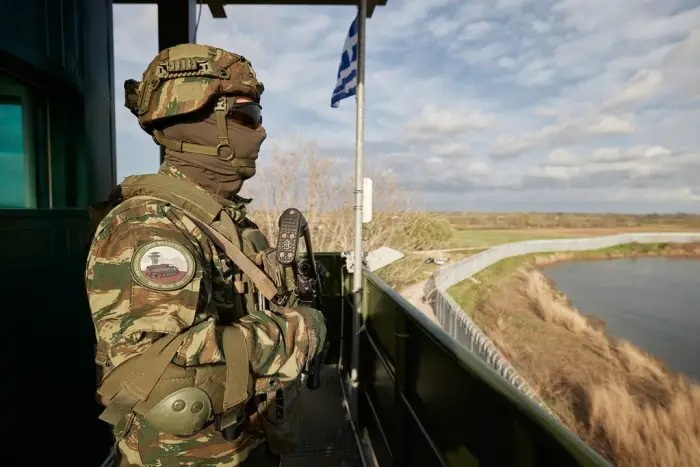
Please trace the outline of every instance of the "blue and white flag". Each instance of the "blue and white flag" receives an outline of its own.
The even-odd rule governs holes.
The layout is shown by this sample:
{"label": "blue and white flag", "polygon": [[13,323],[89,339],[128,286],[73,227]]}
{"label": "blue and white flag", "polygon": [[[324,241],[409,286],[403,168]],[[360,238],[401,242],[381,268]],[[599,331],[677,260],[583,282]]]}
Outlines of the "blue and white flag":
{"label": "blue and white flag", "polygon": [[357,78],[358,42],[358,18],[356,17],[350,27],[343,49],[337,76],[337,82],[331,98],[331,107],[337,108],[339,101],[356,94]]}

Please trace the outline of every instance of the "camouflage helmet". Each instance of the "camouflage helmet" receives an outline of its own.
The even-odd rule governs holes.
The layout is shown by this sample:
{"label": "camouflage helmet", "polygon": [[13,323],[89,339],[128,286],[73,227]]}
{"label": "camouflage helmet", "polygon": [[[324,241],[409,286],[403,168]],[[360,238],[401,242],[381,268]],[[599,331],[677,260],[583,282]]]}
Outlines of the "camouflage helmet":
{"label": "camouflage helmet", "polygon": [[250,62],[244,57],[213,46],[186,43],[162,50],[152,61],[143,74],[142,81],[128,80],[124,83],[125,91],[125,106],[138,118],[139,124],[147,133],[153,135],[153,128],[156,123],[195,112],[226,95],[240,95],[249,97],[259,104],[264,88],[263,83],[258,80]]}

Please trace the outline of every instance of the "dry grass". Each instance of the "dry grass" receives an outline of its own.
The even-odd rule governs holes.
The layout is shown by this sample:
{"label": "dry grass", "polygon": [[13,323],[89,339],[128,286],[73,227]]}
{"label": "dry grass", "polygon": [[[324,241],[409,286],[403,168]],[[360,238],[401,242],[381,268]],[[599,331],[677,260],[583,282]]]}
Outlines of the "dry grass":
{"label": "dry grass", "polygon": [[500,278],[473,313],[473,318],[496,345],[564,422],[580,437],[615,465],[622,467],[633,466],[697,466],[700,458],[700,386],[684,377],[668,371],[663,364],[628,342],[608,337],[604,331],[604,322],[582,315],[556,290],[545,276],[531,265],[525,265]]}
{"label": "dry grass", "polygon": [[450,247],[487,247],[506,243],[539,239],[552,239],[606,236],[626,233],[657,232],[696,232],[700,229],[681,225],[675,226],[667,226],[650,224],[643,227],[630,228],[626,227],[602,228],[537,228],[523,229],[507,228],[497,229],[463,228],[453,223],[457,232],[449,242]]}
{"label": "dry grass", "polygon": [[645,214],[641,215],[605,213],[596,214],[552,213],[533,212],[527,213],[487,213],[451,212],[442,214],[458,229],[523,230],[560,230],[583,231],[591,229],[626,230],[652,229],[660,231],[673,230],[696,229],[700,228],[700,215],[683,213],[669,214]]}
{"label": "dry grass", "polygon": [[440,213],[454,226],[456,233],[449,242],[450,247],[486,247],[505,243],[538,239],[577,238],[639,232],[678,232],[697,231],[700,227],[700,215],[686,214],[660,215],[583,214],[546,213]]}

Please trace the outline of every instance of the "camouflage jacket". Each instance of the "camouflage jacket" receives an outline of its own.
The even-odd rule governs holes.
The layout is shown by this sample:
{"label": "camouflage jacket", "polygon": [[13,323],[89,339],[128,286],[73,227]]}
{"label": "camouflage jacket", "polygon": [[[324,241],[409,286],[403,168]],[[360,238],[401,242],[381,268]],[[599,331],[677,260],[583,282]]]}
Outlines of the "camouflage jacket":
{"label": "camouflage jacket", "polygon": [[[185,339],[172,362],[185,367],[226,362],[219,337],[221,326],[238,326],[245,336],[257,394],[268,393],[298,379],[312,347],[318,346],[309,339],[325,340],[325,328],[321,315],[295,309],[283,315],[271,312],[240,313],[233,305],[236,292],[231,276],[232,264],[188,218],[176,223],[166,216],[164,204],[157,200],[127,199],[110,211],[98,225],[89,251],[85,280],[97,341],[106,354],[105,372],[140,354],[162,335],[185,333]],[[262,431],[251,427],[250,436],[234,443],[224,441],[212,428],[189,439],[153,433],[154,439],[138,434],[138,426],[144,423],[137,418],[125,442],[143,458],[146,445],[156,458],[162,454],[162,443],[168,443],[168,456],[178,456],[182,466],[194,445],[207,445],[206,455],[219,458],[215,465],[237,465],[244,447],[253,449],[263,437]],[[232,202],[226,208],[233,220],[243,227],[255,226],[246,219],[245,202]],[[164,163],[159,172],[185,180],[184,174]]]}

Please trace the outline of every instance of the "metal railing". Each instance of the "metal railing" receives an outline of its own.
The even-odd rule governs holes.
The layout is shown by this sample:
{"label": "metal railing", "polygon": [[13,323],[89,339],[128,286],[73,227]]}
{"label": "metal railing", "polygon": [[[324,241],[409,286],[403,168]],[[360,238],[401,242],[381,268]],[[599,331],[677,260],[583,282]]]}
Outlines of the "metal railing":
{"label": "metal railing", "polygon": [[[368,446],[367,459],[376,459],[378,467],[399,467],[416,465],[465,467],[490,466],[608,466],[610,464],[565,426],[516,388],[504,381],[496,371],[446,333],[432,320],[371,272],[364,270],[362,307],[363,327],[359,334],[359,422],[356,428],[363,434],[364,446]],[[351,378],[345,368],[342,372],[347,385]],[[355,313],[347,299],[346,314]],[[354,342],[347,338],[342,345],[351,346]]]}
{"label": "metal railing", "polygon": [[463,309],[447,292],[450,287],[471,277],[504,259],[528,254],[596,250],[631,243],[677,243],[700,242],[700,233],[629,233],[609,236],[569,239],[534,240],[502,244],[442,268],[435,272],[425,286],[424,293],[430,303],[441,326],[445,332],[495,370],[507,381],[551,413],[544,403],[533,391],[513,367]]}

